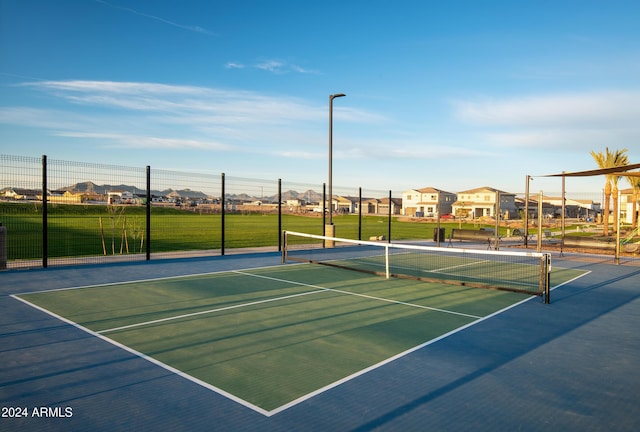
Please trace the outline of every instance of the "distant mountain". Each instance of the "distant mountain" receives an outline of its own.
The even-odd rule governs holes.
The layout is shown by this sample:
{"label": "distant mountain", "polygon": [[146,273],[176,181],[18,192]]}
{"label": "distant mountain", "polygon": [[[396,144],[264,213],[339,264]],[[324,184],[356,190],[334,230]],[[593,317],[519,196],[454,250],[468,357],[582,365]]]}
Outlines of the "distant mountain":
{"label": "distant mountain", "polygon": [[282,193],[282,200],[296,199],[307,202],[320,202],[322,199],[322,194],[312,190],[308,190],[304,192],[299,192],[292,190],[290,190]]}
{"label": "distant mountain", "polygon": [[[92,193],[104,195],[111,191],[128,191],[135,195],[142,196],[146,195],[146,191],[134,186],[122,184],[116,185],[102,184],[104,185],[98,185],[90,181],[88,181],[61,188],[60,191],[69,191],[75,193]],[[151,190],[152,196],[168,196],[195,199],[204,199],[212,197],[200,191],[195,191],[188,188],[177,190],[169,188],[164,190]],[[282,197],[283,201],[292,199],[296,199],[307,202],[320,202],[322,199],[322,194],[312,190],[308,190],[304,192],[298,192],[294,190],[289,190],[282,193]],[[265,202],[277,202],[277,195],[263,197],[259,196],[253,196],[246,193],[238,194],[226,194],[226,198],[235,201],[247,202],[261,200]]]}
{"label": "distant mountain", "polygon": [[[105,185],[97,185],[92,182],[88,181],[79,183],[66,187],[61,188],[62,191],[69,191],[75,193],[94,193],[104,195],[111,191],[128,191],[135,195],[141,196],[146,195],[146,191],[135,186],[122,184],[116,185],[103,184]],[[202,192],[190,190],[189,188],[180,190],[168,189],[162,191],[158,190],[152,190],[151,193],[154,196],[166,196],[170,195],[177,196],[184,198],[196,198],[201,199],[208,198],[208,195]]]}
{"label": "distant mountain", "polygon": [[88,193],[105,194],[110,191],[128,191],[136,195],[142,195],[146,194],[146,190],[140,189],[134,186],[126,185],[122,184],[118,185],[97,185],[93,182],[87,181],[88,182],[77,183],[70,186],[64,187],[59,190],[66,191],[77,193]]}
{"label": "distant mountain", "polygon": [[188,189],[179,190],[169,189],[162,191],[156,191],[152,190],[151,193],[152,195],[161,196],[167,196],[171,195],[175,197],[197,199],[205,199],[211,197],[203,192],[198,191],[194,191],[187,188]]}

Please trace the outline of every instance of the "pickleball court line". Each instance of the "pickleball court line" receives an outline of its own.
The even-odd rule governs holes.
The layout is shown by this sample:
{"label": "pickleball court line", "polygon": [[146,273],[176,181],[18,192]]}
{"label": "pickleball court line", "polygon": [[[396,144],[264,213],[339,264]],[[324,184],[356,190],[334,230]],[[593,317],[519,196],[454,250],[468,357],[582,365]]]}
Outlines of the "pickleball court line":
{"label": "pickleball court line", "polygon": [[201,311],[188,314],[184,314],[148,321],[96,331],[99,335],[139,327],[186,318],[246,307],[298,297],[307,295],[320,293],[329,291],[349,295],[390,303],[434,311],[477,319],[483,318],[482,317],[474,315],[442,309],[405,302],[394,300],[336,289],[323,287],[316,285],[298,282],[285,279],[277,278],[240,271],[231,271],[234,273],[252,277],[261,278],[316,289],[311,291],[252,302]]}
{"label": "pickleball court line", "polygon": [[[379,297],[358,293],[351,292],[333,288],[321,287],[325,290],[353,296],[361,297],[379,301],[423,309],[461,316],[477,319],[483,318],[482,317],[449,310],[436,308],[427,306]],[[302,283],[261,275],[243,272],[241,271],[234,271],[234,273],[239,273],[244,275],[278,281],[293,283],[303,285],[307,285]]]}
{"label": "pickleball court line", "polygon": [[116,331],[154,324],[174,320],[223,311],[246,307],[287,299],[323,292],[328,290],[321,288],[317,290],[285,296],[262,300],[230,306],[202,311],[154,320],[138,323],[98,331],[95,333],[103,334]]}

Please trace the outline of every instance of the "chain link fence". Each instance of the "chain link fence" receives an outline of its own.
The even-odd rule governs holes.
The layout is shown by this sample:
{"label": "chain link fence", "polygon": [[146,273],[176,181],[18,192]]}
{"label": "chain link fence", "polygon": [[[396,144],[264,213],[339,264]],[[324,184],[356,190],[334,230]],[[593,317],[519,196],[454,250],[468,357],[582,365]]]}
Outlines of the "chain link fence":
{"label": "chain link fence", "polygon": [[[153,258],[209,255],[281,249],[282,230],[323,235],[329,227],[336,237],[382,241],[401,240],[435,240],[436,229],[442,242],[454,226],[461,228],[465,222],[477,230],[483,220],[476,213],[493,214],[489,207],[471,211],[472,219],[447,214],[447,232],[431,215],[403,210],[403,192],[355,187],[333,186],[333,199],[328,199],[326,185],[289,182],[285,179],[258,179],[137,167],[110,165],[7,155],[0,155],[0,256],[0,268],[22,268],[121,261],[149,260]],[[599,235],[608,227],[610,236],[614,232],[613,201],[608,221],[600,207],[605,200],[604,193],[577,193],[566,191],[540,194],[510,193],[513,206],[510,211],[500,208],[500,228],[507,237],[515,233],[522,235],[526,247],[529,238],[525,233],[540,233],[561,239],[567,233]],[[631,189],[621,185],[619,209],[622,242],[637,242],[637,204]],[[418,203],[425,208],[433,208],[433,203]]]}
{"label": "chain link fence", "polygon": [[392,215],[399,215],[401,207],[401,196],[393,197],[389,206],[390,191],[335,187],[334,198],[329,204],[324,185],[293,183],[279,179],[269,180],[234,177],[223,174],[206,174],[48,159],[7,155],[0,155],[0,220],[5,232],[6,268],[18,268],[144,260],[160,257],[219,255],[231,252],[254,250],[278,250],[281,246],[281,230],[301,231],[322,234],[327,223],[328,208],[333,208],[332,217],[341,218],[339,236],[355,238],[367,236],[390,237]]}

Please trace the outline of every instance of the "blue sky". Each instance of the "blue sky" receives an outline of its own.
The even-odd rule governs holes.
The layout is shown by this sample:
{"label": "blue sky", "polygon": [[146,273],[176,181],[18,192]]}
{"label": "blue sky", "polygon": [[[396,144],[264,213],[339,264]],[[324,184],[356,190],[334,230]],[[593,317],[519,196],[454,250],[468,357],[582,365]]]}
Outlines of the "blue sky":
{"label": "blue sky", "polygon": [[[455,192],[485,185],[512,192],[523,192],[526,174],[535,176],[596,168],[589,151],[627,148],[630,163],[640,163],[640,1],[541,0],[533,1],[328,0],[322,1],[202,0],[193,1],[131,0],[0,0],[0,153],[58,159],[197,172],[315,184],[327,181],[329,94],[346,92],[347,96],[333,101],[333,185],[398,191],[429,186]],[[600,191],[603,179],[568,179],[568,191]],[[532,190],[560,191],[559,179],[535,179]]]}

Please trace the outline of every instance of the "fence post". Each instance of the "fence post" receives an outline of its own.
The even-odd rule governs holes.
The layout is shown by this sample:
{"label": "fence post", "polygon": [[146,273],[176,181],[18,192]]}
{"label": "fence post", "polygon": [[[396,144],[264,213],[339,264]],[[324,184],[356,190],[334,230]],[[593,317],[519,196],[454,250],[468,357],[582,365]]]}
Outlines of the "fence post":
{"label": "fence post", "polygon": [[499,250],[499,237],[500,239],[499,233],[500,225],[501,209],[501,205],[500,201],[501,197],[500,191],[496,191],[495,196],[496,203],[495,208],[495,219],[496,225],[495,223],[494,244],[494,250]]}
{"label": "fence post", "polygon": [[0,221],[0,270],[5,270],[7,267],[7,230]]}
{"label": "fence post", "polygon": [[48,212],[47,203],[48,199],[47,194],[47,156],[43,154],[42,159],[42,266],[47,269],[48,265]]}
{"label": "fence post", "polygon": [[[326,185],[327,184],[323,183],[322,188],[322,201],[320,204],[320,206],[322,214],[322,235],[326,237],[326,215],[325,211],[326,197]],[[323,243],[323,248],[324,246],[324,241]]]}
{"label": "fence post", "polygon": [[[543,192],[541,189],[538,196],[538,226],[537,241],[537,245],[536,252],[541,252],[542,246],[543,224]],[[563,235],[564,237],[564,232]]]}
{"label": "fence post", "polygon": [[389,190],[389,210],[388,214],[389,218],[388,223],[388,242],[391,243],[391,238],[392,218],[392,192],[393,191]]}
{"label": "fence post", "polygon": [[225,255],[225,205],[226,207],[225,198],[225,175],[223,172],[221,175],[221,200],[220,198],[221,206],[221,255]]}
{"label": "fence post", "polygon": [[149,261],[151,252],[151,200],[152,202],[151,193],[151,171],[150,166],[146,166],[146,171],[146,209],[146,260]]}
{"label": "fence post", "polygon": [[359,187],[359,192],[358,213],[358,240],[362,240],[362,187]]}
{"label": "fence post", "polygon": [[278,252],[282,251],[282,234],[281,236],[282,228],[282,180],[278,178]]}

